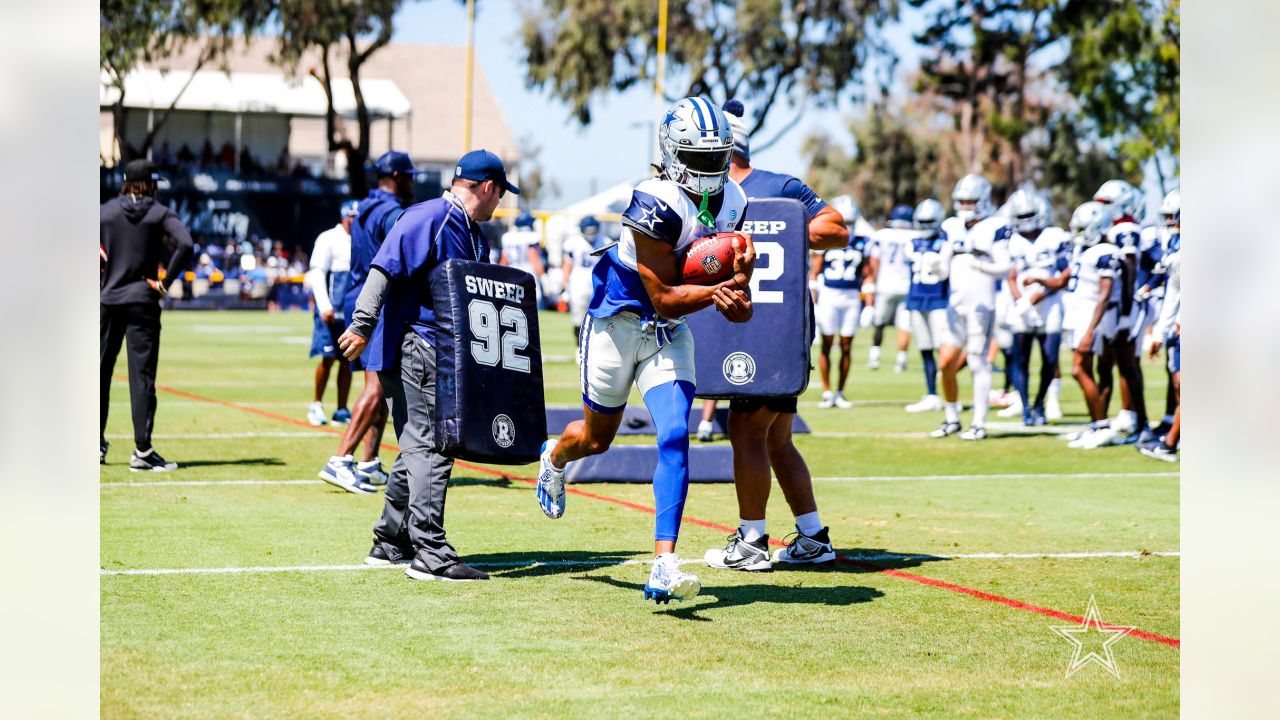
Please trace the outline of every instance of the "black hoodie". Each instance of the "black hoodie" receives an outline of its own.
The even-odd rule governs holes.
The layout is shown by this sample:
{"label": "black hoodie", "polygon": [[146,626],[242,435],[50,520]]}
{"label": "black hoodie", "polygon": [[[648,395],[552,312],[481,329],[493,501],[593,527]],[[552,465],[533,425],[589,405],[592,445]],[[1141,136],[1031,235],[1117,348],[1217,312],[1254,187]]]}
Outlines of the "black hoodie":
{"label": "black hoodie", "polygon": [[101,304],[114,305],[158,300],[160,296],[146,281],[157,279],[157,270],[164,257],[169,243],[173,245],[166,272],[166,285],[171,284],[185,268],[191,257],[193,245],[189,232],[173,211],[150,196],[118,196],[100,206],[100,242],[107,255],[106,266],[100,297]]}

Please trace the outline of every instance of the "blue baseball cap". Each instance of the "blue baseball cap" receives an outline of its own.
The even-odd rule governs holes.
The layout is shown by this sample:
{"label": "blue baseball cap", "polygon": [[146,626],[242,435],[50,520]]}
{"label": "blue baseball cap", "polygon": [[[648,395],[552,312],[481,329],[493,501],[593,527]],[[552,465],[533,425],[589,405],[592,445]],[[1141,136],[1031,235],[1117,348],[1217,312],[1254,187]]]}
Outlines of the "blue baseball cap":
{"label": "blue baseball cap", "polygon": [[358,215],[358,201],[354,199],[348,199],[343,202],[340,207],[340,216],[344,218],[355,217]]}
{"label": "blue baseball cap", "polygon": [[584,232],[589,229],[599,230],[600,224],[598,220],[592,215],[587,215],[582,218],[579,223],[579,229]]}
{"label": "blue baseball cap", "polygon": [[387,176],[398,173],[411,174],[418,172],[407,153],[396,151],[387,151],[376,160],[375,167],[379,177]]}
{"label": "blue baseball cap", "polygon": [[502,160],[495,154],[486,150],[481,149],[469,152],[460,158],[455,167],[454,177],[475,181],[493,181],[507,191],[519,195],[519,189],[508,181]]}
{"label": "blue baseball cap", "polygon": [[535,217],[525,209],[519,213],[515,219],[514,224],[517,227],[525,227],[532,228],[535,223]]}

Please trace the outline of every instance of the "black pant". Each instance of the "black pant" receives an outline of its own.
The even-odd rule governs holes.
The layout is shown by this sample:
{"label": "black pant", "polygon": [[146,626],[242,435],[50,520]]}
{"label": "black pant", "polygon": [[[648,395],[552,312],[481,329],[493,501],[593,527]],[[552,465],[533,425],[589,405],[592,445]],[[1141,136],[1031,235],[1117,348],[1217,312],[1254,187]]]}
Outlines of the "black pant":
{"label": "black pant", "polygon": [[155,301],[114,305],[100,304],[101,345],[100,372],[101,385],[100,430],[104,441],[110,401],[110,387],[115,364],[123,341],[127,340],[128,368],[135,446],[140,451],[151,450],[151,438],[156,408],[155,382],[158,362],[161,325],[159,304]]}
{"label": "black pant", "polygon": [[386,486],[383,514],[374,529],[374,535],[391,557],[401,556],[411,548],[425,554],[424,560],[430,570],[435,571],[459,561],[456,551],[446,538],[444,526],[446,495],[454,461],[433,451],[433,422],[436,398],[436,351],[411,329],[403,335],[400,352],[400,367],[379,372],[384,392],[391,401],[393,426],[401,447]]}

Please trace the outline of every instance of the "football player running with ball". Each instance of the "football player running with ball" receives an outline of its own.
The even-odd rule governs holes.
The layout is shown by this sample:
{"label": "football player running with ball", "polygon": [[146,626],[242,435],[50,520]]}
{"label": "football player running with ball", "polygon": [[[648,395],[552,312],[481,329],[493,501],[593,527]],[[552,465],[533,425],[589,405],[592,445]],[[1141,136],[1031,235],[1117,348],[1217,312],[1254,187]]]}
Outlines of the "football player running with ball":
{"label": "football player running with ball", "polygon": [[662,155],[661,176],[639,183],[622,218],[621,240],[605,247],[593,273],[594,290],[578,349],[585,417],[568,425],[560,438],[544,443],[536,492],[542,511],[550,518],[560,518],[565,510],[565,472],[568,462],[607,451],[617,433],[633,382],[640,391],[656,428],[659,457],[653,483],[655,499],[655,560],[644,590],[645,598],[661,602],[692,599],[702,589],[698,578],[681,570],[675,551],[689,479],[689,416],[693,401],[695,377],[693,337],[684,316],[714,304],[731,322],[746,322],[753,314],[747,288],[755,261],[754,247],[746,235],[735,241],[731,277],[709,286],[684,284],[681,252],[705,235],[739,229],[748,200],[740,186],[728,178],[733,139],[724,112],[703,97],[688,97],[677,102],[666,114],[657,131]]}

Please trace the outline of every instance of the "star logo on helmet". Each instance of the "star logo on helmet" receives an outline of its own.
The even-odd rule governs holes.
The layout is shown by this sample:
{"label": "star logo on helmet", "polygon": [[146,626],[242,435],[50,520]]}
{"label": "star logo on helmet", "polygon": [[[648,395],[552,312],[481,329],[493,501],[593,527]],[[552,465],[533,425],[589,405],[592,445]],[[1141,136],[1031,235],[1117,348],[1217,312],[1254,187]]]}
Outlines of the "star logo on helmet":
{"label": "star logo on helmet", "polygon": [[679,119],[674,113],[669,111],[666,115],[663,121],[663,126],[669,125],[670,123]]}
{"label": "star logo on helmet", "polygon": [[655,206],[644,210],[641,217],[638,221],[639,223],[646,224],[649,230],[653,230],[656,223],[662,222],[662,220],[657,214],[659,209]]}

